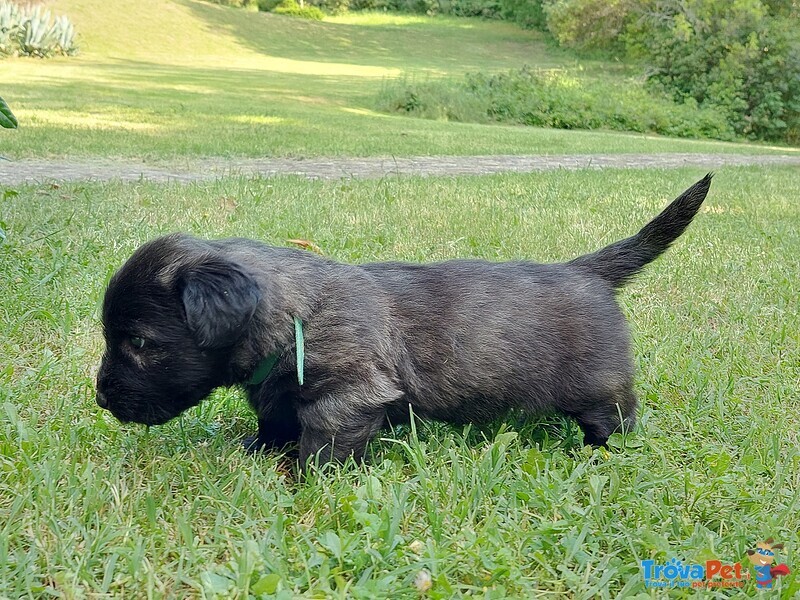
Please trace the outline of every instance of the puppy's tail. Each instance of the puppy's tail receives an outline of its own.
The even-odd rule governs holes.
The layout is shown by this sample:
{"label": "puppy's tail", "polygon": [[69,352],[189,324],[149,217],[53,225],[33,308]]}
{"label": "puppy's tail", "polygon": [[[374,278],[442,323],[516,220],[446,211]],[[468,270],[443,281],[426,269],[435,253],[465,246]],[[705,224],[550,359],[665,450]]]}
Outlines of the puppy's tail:
{"label": "puppy's tail", "polygon": [[713,174],[709,173],[672,202],[656,217],[646,225],[635,235],[612,244],[598,251],[573,259],[569,264],[581,267],[605,279],[616,289],[623,287],[646,265],[658,257],[683,233],[698,211],[707,195]]}

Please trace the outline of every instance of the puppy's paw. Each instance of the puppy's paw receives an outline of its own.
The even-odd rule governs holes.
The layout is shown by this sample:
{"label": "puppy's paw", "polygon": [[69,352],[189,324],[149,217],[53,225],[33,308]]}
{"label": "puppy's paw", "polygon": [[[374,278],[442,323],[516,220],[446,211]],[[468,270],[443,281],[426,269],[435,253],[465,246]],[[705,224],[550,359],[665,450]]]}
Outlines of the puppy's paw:
{"label": "puppy's paw", "polygon": [[241,444],[246,453],[251,454],[257,454],[266,451],[270,446],[266,443],[260,440],[259,435],[251,435],[253,436],[248,436],[242,440]]}
{"label": "puppy's paw", "polygon": [[252,435],[243,439],[241,443],[243,448],[246,453],[253,455],[270,452],[284,452],[287,456],[296,457],[298,454],[297,442],[294,440],[285,440],[265,439],[258,435]]}

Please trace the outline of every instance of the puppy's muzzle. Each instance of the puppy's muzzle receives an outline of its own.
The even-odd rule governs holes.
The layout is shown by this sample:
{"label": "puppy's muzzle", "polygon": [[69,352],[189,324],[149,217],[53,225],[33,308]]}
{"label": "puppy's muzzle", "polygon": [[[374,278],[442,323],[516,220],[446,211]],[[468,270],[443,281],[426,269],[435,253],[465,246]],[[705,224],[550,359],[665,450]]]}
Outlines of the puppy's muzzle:
{"label": "puppy's muzzle", "polygon": [[109,403],[107,397],[101,392],[97,390],[96,397],[96,402],[101,408],[105,409],[109,409]]}

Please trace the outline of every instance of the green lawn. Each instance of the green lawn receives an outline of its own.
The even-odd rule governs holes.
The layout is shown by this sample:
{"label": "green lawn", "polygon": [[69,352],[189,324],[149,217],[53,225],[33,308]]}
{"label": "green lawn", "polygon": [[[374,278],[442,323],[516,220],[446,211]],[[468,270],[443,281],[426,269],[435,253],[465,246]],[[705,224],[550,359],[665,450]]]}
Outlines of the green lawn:
{"label": "green lawn", "polygon": [[[281,455],[245,456],[238,442],[257,425],[240,392],[223,389],[175,422],[149,429],[121,425],[94,404],[94,372],[103,349],[98,310],[106,280],[139,244],[161,233],[182,230],[209,237],[247,236],[282,245],[287,238],[310,238],[332,258],[353,262],[389,259],[427,261],[458,257],[560,261],[630,234],[703,173],[698,170],[570,171],[517,175],[318,181],[227,177],[212,183],[181,185],[98,183],[0,188],[0,597],[245,598],[252,597],[419,598],[413,581],[423,569],[432,575],[430,598],[661,597],[664,593],[644,589],[640,560],[741,563],[749,573],[746,550],[769,536],[787,545],[778,555],[794,572],[776,583],[782,599],[800,595],[800,397],[800,308],[798,304],[800,170],[788,168],[722,168],[716,176],[707,205],[684,237],[619,297],[634,331],[641,410],[638,431],[604,450],[584,448],[574,422],[556,417],[463,429],[432,423],[387,432],[370,446],[368,465],[329,469],[298,484],[291,461]],[[466,71],[533,66],[577,69],[622,84],[636,73],[624,65],[582,61],[549,47],[536,35],[503,23],[381,15],[350,15],[313,23],[184,0],[54,0],[47,5],[72,17],[81,36],[81,56],[47,61],[17,59],[0,62],[0,92],[20,119],[19,131],[0,131],[0,155],[11,157],[123,157],[175,162],[190,156],[292,156],[635,152],[795,152],[799,149],[669,139],[641,135],[447,123],[390,116],[374,112],[375,99],[388,78],[457,76]],[[756,593],[749,580],[740,597]]]}
{"label": "green lawn", "polygon": [[5,156],[70,157],[97,155],[170,160],[186,156],[337,156],[531,153],[548,154],[619,152],[721,152],[750,153],[799,151],[760,145],[701,142],[635,134],[566,131],[428,121],[377,113],[377,98],[387,79],[453,77],[475,70],[495,71],[530,65],[543,68],[569,68],[623,86],[640,72],[624,65],[590,60],[578,63],[574,57],[548,46],[536,32],[527,32],[507,23],[375,14],[332,18],[320,23],[223,7],[195,0],[140,0],[133,4],[119,0],[55,0],[47,6],[72,18],[79,33],[80,56],[53,60],[16,59],[0,61],[0,92],[20,119],[20,129],[0,136],[0,153]]}
{"label": "green lawn", "polygon": [[[565,259],[631,233],[703,173],[696,170],[595,171],[426,179],[388,177],[379,181],[312,182],[297,178],[227,179],[203,185],[90,184],[18,188],[0,201],[0,224],[7,237],[0,247],[0,478],[0,597],[242,597],[272,590],[280,597],[417,598],[412,580],[423,568],[433,575],[433,599],[469,594],[479,597],[645,597],[639,560],[747,562],[745,551],[767,536],[787,544],[777,557],[795,572],[777,583],[781,598],[800,594],[800,510],[800,355],[798,289],[800,266],[800,171],[777,168],[726,169],[717,173],[707,205],[685,236],[620,296],[634,331],[641,410],[639,431],[608,451],[581,448],[576,424],[561,418],[468,429],[429,424],[388,433],[370,446],[370,465],[329,471],[298,484],[286,459],[273,455],[249,458],[237,444],[256,424],[238,391],[221,391],[176,422],[150,429],[121,425],[93,403],[93,371],[103,348],[97,310],[106,279],[140,242],[176,228],[208,236],[245,235],[279,244],[289,237],[311,238],[335,259],[358,262],[380,259],[430,260],[457,257]],[[741,596],[755,594],[752,580]]]}

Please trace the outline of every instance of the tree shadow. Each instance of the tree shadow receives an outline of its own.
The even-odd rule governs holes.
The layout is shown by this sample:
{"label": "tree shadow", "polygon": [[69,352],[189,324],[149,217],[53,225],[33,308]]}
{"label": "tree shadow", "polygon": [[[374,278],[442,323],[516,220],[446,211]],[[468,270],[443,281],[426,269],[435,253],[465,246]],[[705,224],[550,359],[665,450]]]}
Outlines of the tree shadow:
{"label": "tree shadow", "polygon": [[509,65],[523,62],[526,55],[543,54],[546,45],[539,33],[516,30],[510,25],[496,32],[476,34],[474,21],[464,19],[436,19],[365,26],[339,22],[319,22],[261,12],[257,13],[190,0],[174,0],[187,8],[210,29],[223,32],[247,48],[265,56],[329,63],[343,63],[358,65],[437,71],[445,69],[472,70],[486,67],[487,62],[502,66],[504,56],[511,59]]}

